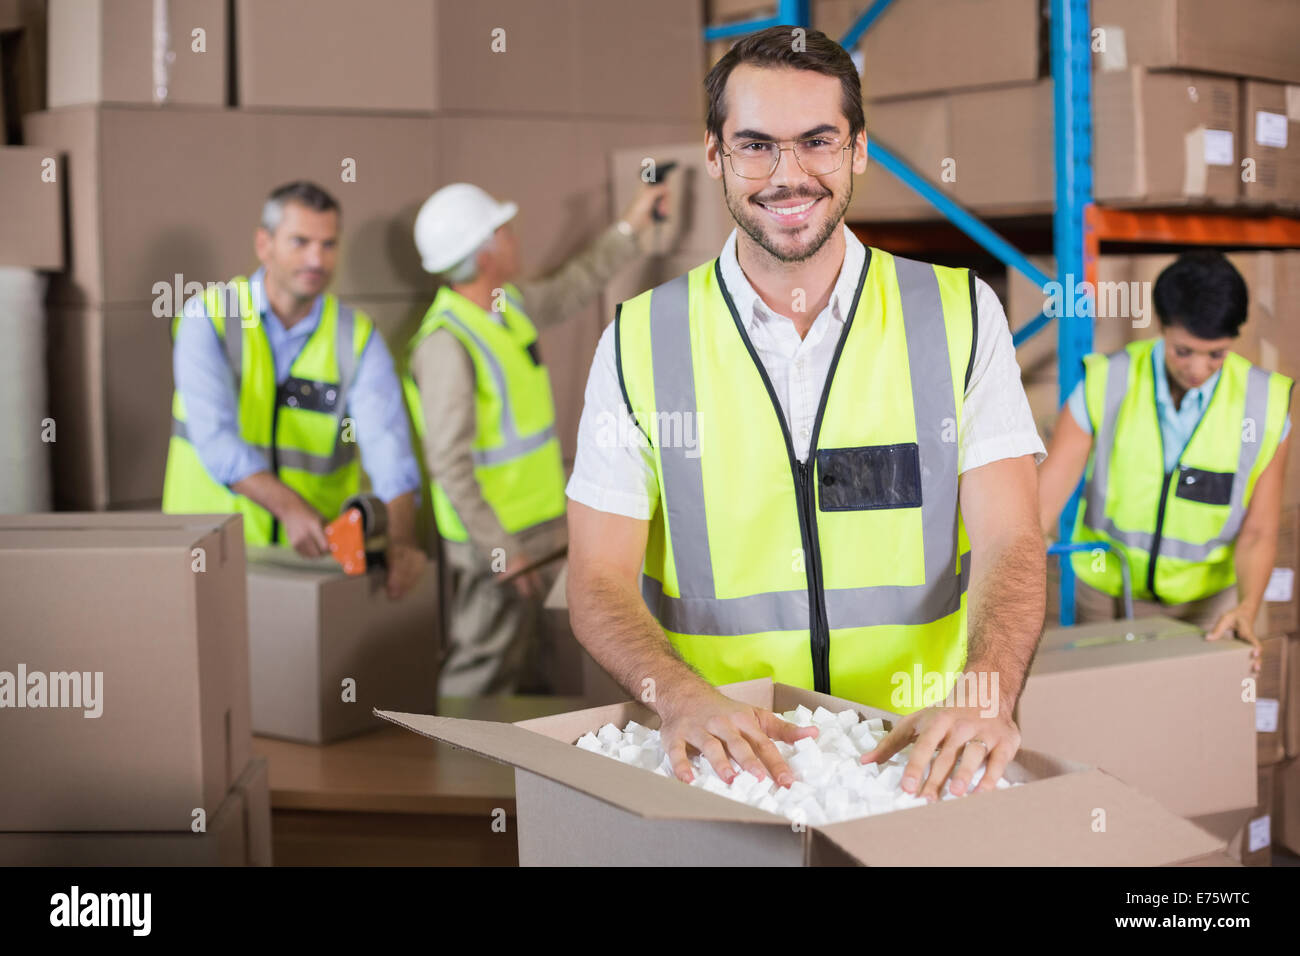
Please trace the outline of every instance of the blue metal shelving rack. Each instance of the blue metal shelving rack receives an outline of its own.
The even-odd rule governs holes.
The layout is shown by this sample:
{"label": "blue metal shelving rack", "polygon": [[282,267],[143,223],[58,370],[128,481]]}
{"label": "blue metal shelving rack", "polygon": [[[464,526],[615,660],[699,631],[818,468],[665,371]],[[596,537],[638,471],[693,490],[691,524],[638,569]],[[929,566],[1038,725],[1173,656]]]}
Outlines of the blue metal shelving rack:
{"label": "blue metal shelving rack", "polygon": [[[1056,207],[1053,216],[1053,241],[1058,274],[1055,280],[1069,293],[1085,277],[1085,214],[1092,201],[1091,61],[1088,0],[1050,0],[1051,66],[1054,90],[1054,147]],[[1042,288],[1053,280],[995,230],[948,197],[895,153],[874,139],[869,139],[868,155],[932,204],[945,218],[1007,266],[1017,270]],[[1071,309],[1057,320],[1059,400],[1062,404],[1082,376],[1082,359],[1092,348],[1091,297],[1088,309],[1077,315]],[[810,26],[808,0],[778,0],[776,15],[705,28],[706,41],[735,37],[776,25]],[[895,0],[874,0],[842,38],[841,45],[850,50]],[[1074,622],[1073,572],[1069,561],[1061,561],[1061,624]],[[1059,521],[1060,542],[1069,544],[1080,494],[1077,488]],[[1013,334],[1016,346],[1042,330],[1051,319],[1042,313]]]}

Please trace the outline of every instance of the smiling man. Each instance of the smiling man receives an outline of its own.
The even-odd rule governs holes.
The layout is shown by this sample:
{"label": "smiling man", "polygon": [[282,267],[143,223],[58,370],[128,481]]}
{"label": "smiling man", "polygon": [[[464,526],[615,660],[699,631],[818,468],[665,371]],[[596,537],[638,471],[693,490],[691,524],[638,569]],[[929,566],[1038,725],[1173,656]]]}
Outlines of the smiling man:
{"label": "smiling man", "polygon": [[[1232,634],[1252,645],[1253,669],[1259,670],[1260,645],[1254,629],[1275,559],[1288,440],[1291,379],[1255,366],[1231,349],[1247,316],[1248,287],[1233,265],[1219,251],[1201,250],[1182,255],[1158,276],[1152,296],[1164,337],[1135,342],[1113,355],[1088,355],[1084,376],[1060,415],[1052,437],[1051,456],[1042,466],[1041,524],[1049,534],[1086,467],[1086,488],[1073,533],[1075,541],[1105,541],[1123,553],[1131,572],[1136,613],[1174,616],[1205,628],[1213,640]],[[1119,562],[1100,551],[1073,557],[1079,621],[1108,620],[1118,615],[1122,581]]]}
{"label": "smiling man", "polygon": [[[966,270],[933,266],[865,247],[842,222],[868,149],[859,77],[848,53],[821,33],[774,27],[741,40],[709,73],[705,158],[738,225],[716,259],[620,305],[599,345],[589,379],[569,497],[570,558],[568,594],[575,633],[597,661],[635,697],[655,707],[676,774],[690,780],[689,753],[701,752],[725,781],[740,767],[788,786],[795,778],[769,738],[790,742],[814,732],[723,696],[713,685],[765,676],[907,714],[869,758],[881,761],[916,740],[902,786],[934,800],[946,779],[961,794],[985,764],[980,789],[991,789],[1020,745],[1011,714],[1037,640],[1044,608],[1044,556],[1037,528],[1035,457],[1043,454],[1022,389],[1005,315],[989,287]],[[982,707],[959,692],[982,680],[995,696]],[[900,685],[938,686],[937,699],[899,693]]]}

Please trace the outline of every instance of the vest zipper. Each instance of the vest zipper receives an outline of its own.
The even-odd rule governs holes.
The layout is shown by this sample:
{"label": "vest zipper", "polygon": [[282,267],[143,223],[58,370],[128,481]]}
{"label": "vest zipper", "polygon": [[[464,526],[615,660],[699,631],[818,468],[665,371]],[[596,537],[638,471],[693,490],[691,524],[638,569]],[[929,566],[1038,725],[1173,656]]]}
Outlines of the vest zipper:
{"label": "vest zipper", "polygon": [[[1155,589],[1155,574],[1156,564],[1163,533],[1163,524],[1171,478],[1174,472],[1164,472],[1163,484],[1156,519],[1156,528],[1152,542],[1152,548],[1148,563],[1147,582],[1147,588],[1156,600],[1160,600],[1159,596]],[[1163,448],[1161,453],[1163,458]]]}
{"label": "vest zipper", "polygon": [[809,582],[811,619],[810,638],[815,687],[818,692],[830,694],[829,661],[829,630],[825,605],[819,542],[817,534],[815,491],[812,475],[813,470],[809,463],[812,459],[813,451],[810,446],[808,461],[797,462],[798,491],[801,508],[801,522],[805,528],[805,566]]}
{"label": "vest zipper", "polygon": [[[273,403],[270,443],[271,463],[271,470],[276,479],[280,481],[277,440],[278,416],[280,404],[279,388],[277,387]],[[272,521],[270,535],[270,544],[274,545],[278,543],[278,538],[280,527],[280,522],[275,514],[271,513]]]}

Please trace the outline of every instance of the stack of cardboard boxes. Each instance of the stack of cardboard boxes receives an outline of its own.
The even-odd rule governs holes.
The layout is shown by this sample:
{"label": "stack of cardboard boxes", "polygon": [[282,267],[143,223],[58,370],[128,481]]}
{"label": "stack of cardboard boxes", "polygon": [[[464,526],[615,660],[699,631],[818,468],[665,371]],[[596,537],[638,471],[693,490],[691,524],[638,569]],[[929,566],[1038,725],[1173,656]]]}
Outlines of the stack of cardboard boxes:
{"label": "stack of cardboard boxes", "polygon": [[[468,180],[521,207],[516,223],[525,275],[555,269],[614,220],[606,154],[635,142],[680,141],[697,132],[702,109],[699,0],[667,0],[651,18],[637,2],[538,5],[521,0],[469,4],[420,0],[250,2],[51,0],[49,110],[26,116],[26,142],[66,160],[70,262],[51,292],[52,400],[60,431],[55,467],[57,506],[99,510],[157,506],[170,424],[170,318],[196,288],[256,269],[252,240],[264,197],[273,187],[299,177],[319,182],[342,203],[342,248],[332,291],[374,317],[397,359],[436,290],[422,270],[411,234],[415,214],[423,200],[445,183]],[[542,355],[551,365],[563,449],[572,459],[587,364],[606,317],[595,302],[542,340]]]}
{"label": "stack of cardboard boxes", "polygon": [[0,863],[11,865],[271,865],[269,794],[266,763],[251,753],[244,547],[240,517],[65,514],[5,516],[0,522],[0,615],[5,623],[4,661],[0,665],[0,710],[6,731],[0,735],[0,758],[7,775],[0,796]]}

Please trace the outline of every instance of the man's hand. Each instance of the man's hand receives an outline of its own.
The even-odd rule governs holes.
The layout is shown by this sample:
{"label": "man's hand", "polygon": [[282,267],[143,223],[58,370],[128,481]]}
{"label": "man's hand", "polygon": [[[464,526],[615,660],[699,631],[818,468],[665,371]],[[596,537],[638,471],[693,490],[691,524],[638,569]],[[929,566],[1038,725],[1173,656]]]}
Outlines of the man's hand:
{"label": "man's hand", "polygon": [[[976,706],[952,706],[952,695],[943,705],[929,707],[900,718],[876,749],[861,756],[861,763],[884,762],[915,740],[913,752],[905,768],[901,784],[903,791],[921,796],[929,801],[938,800],[942,786],[952,772],[950,791],[956,796],[965,793],[975,772],[987,760],[985,773],[976,791],[993,791],[1007,765],[1019,750],[1021,737],[1008,708],[999,706],[993,716],[984,716],[989,711]],[[920,784],[935,750],[938,750],[923,789]],[[952,773],[960,754],[961,760],[956,772]]]}
{"label": "man's hand", "polygon": [[502,573],[502,579],[509,577],[508,581],[500,582],[514,588],[521,598],[539,600],[545,597],[543,581],[540,574],[535,570],[513,577],[509,576],[532,563],[535,559],[521,549],[515,548]]}
{"label": "man's hand", "polygon": [[290,543],[298,554],[311,559],[330,554],[329,543],[325,534],[323,519],[315,509],[295,493],[287,502],[278,517],[283,525]]}
{"label": "man's hand", "polygon": [[711,687],[702,686],[674,692],[672,705],[665,699],[658,708],[661,719],[661,741],[677,778],[688,784],[693,778],[687,747],[692,747],[706,758],[722,780],[730,785],[736,774],[731,760],[761,780],[769,774],[780,786],[788,787],[796,780],[793,773],[773,743],[772,738],[792,744],[800,738],[817,735],[816,727],[800,727],[784,720],[771,711],[732,700]]}
{"label": "man's hand", "polygon": [[1236,638],[1244,641],[1251,645],[1251,670],[1257,674],[1261,669],[1262,646],[1254,630],[1254,625],[1257,609],[1253,610],[1244,605],[1238,605],[1221,616],[1213,628],[1206,636],[1206,640],[1218,640],[1234,632]]}
{"label": "man's hand", "polygon": [[665,183],[646,184],[626,210],[622,217],[636,232],[641,232],[652,223],[652,211],[657,208],[660,214],[665,216],[669,214],[669,205],[672,188]]}
{"label": "man's hand", "polygon": [[422,550],[412,545],[404,543],[394,543],[389,546],[386,553],[387,572],[386,581],[386,594],[391,599],[396,600],[411,590],[420,581],[428,559]]}

